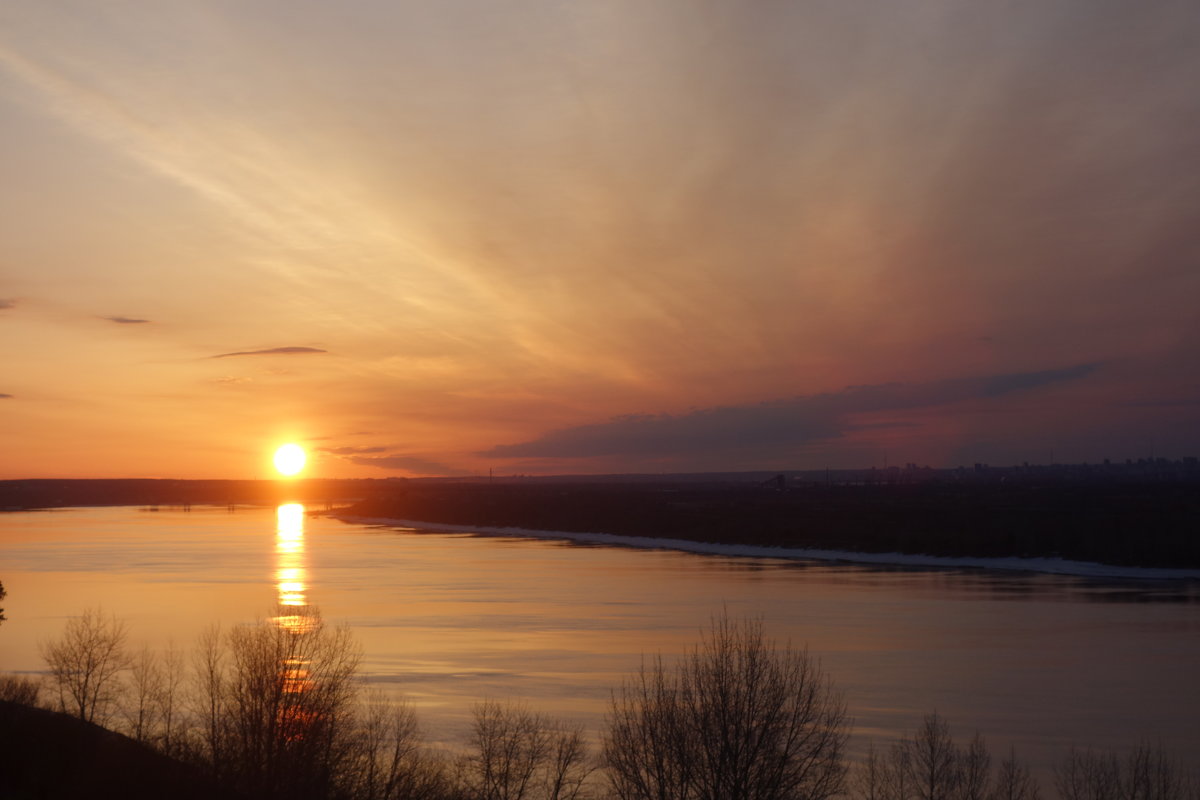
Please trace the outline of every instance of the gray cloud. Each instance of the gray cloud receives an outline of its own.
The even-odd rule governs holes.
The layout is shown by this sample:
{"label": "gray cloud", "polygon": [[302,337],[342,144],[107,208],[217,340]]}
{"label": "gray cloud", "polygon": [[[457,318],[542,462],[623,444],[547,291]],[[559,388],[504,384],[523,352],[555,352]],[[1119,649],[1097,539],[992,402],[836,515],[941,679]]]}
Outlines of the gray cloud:
{"label": "gray cloud", "polygon": [[122,316],[106,316],[104,319],[111,322],[124,325],[133,324],[143,324],[151,322],[151,321],[147,319],[126,317]]}
{"label": "gray cloud", "polygon": [[365,447],[344,446],[340,447],[328,447],[316,448],[321,452],[343,456],[361,455],[386,452],[389,448],[379,446]]}
{"label": "gray cloud", "polygon": [[15,307],[16,303],[14,300],[0,298],[0,310],[10,309]]}
{"label": "gray cloud", "polygon": [[993,377],[986,380],[982,390],[984,396],[995,397],[1017,391],[1036,388],[1046,384],[1086,377],[1098,367],[1094,362],[1061,369],[1003,375]]}
{"label": "gray cloud", "polygon": [[0,399],[9,399],[13,398],[13,395],[6,393],[0,393]]}
{"label": "gray cloud", "polygon": [[1189,407],[1200,406],[1200,398],[1193,397],[1187,398],[1133,401],[1122,404],[1126,408],[1172,408],[1181,407],[1185,408]]}
{"label": "gray cloud", "polygon": [[329,352],[318,348],[299,346],[286,346],[259,350],[230,352],[211,356],[212,359],[242,356],[281,355],[316,354],[323,353]]}
{"label": "gray cloud", "polygon": [[874,412],[899,411],[950,404],[967,400],[994,398],[1057,383],[1082,379],[1096,370],[1098,364],[1081,364],[1059,369],[939,381],[920,384],[895,383],[847,387],[840,391],[745,406],[733,406],[699,410],[683,415],[628,415],[602,423],[554,431],[530,441],[494,447],[480,454],[491,457],[530,457],[561,458],[607,456],[676,456],[745,450],[776,451],[818,440],[834,438],[861,427],[846,420],[849,415]]}
{"label": "gray cloud", "polygon": [[379,457],[357,456],[351,456],[347,460],[355,464],[389,470],[402,470],[423,475],[450,476],[470,474],[439,462],[415,456],[392,455]]}

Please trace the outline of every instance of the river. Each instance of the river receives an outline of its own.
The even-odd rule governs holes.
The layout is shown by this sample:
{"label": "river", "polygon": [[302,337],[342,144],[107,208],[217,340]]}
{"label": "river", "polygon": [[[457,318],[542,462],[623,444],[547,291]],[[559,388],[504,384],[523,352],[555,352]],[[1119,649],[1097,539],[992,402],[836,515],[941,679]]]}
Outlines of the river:
{"label": "river", "polygon": [[272,615],[278,602],[318,605],[327,620],[350,625],[363,648],[363,673],[371,685],[412,698],[432,740],[453,743],[464,735],[472,703],[482,699],[515,700],[599,731],[612,688],[656,653],[670,659],[688,649],[715,614],[760,617],[771,638],[809,648],[844,693],[855,724],[854,749],[888,741],[936,709],[964,739],[978,729],[998,756],[1011,746],[1042,775],[1074,745],[1121,749],[1147,739],[1196,764],[1200,759],[1200,589],[1195,582],[1100,581],[1068,576],[964,570],[896,568],[687,553],[538,539],[418,531],[307,516],[294,507],[176,509],[94,508],[0,514],[0,578],[9,594],[0,631],[0,671],[36,672],[42,668],[37,643],[57,635],[67,617],[96,606],[127,621],[133,644],[189,646],[211,624],[228,627]]}

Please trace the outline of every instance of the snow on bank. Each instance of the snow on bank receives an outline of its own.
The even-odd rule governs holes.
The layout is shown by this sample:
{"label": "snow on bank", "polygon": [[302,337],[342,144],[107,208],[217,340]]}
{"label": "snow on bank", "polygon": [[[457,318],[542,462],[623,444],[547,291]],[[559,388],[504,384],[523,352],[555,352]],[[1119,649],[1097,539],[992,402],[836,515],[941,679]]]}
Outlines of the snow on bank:
{"label": "snow on bank", "polygon": [[597,533],[531,530],[522,528],[470,526],[387,518],[370,518],[334,515],[343,521],[358,524],[406,528],[435,532],[456,532],[522,538],[559,539],[606,545],[672,550],[701,554],[741,557],[794,559],[912,567],[967,568],[1044,573],[1094,578],[1145,580],[1200,580],[1200,569],[1180,569],[1119,566],[1054,558],[997,557],[953,557],[918,554],[864,552],[708,543],[684,540]]}

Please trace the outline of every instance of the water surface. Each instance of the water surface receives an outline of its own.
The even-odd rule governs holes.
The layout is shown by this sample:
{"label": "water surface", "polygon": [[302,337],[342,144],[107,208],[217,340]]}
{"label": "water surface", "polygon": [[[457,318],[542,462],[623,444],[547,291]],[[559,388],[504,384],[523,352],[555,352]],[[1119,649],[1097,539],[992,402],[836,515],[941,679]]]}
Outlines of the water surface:
{"label": "water surface", "polygon": [[600,729],[610,691],[648,655],[675,656],[689,647],[714,614],[761,616],[769,635],[811,649],[844,692],[855,722],[856,749],[912,728],[926,711],[937,710],[963,736],[980,729],[997,755],[1012,744],[1042,772],[1072,745],[1121,748],[1147,738],[1193,760],[1200,754],[1196,671],[1200,661],[1200,591],[1188,583],[1107,583],[1050,575],[886,568],[722,556],[375,527],[248,508],[141,511],[130,507],[0,514],[0,578],[9,592],[0,639],[0,671],[40,671],[37,642],[58,634],[66,618],[96,605],[127,620],[135,643],[189,645],[211,623],[228,627],[272,615],[278,601],[317,604],[327,619],[351,625],[364,649],[363,671],[370,683],[415,699],[424,724],[435,739],[452,741],[463,732],[472,702],[485,698],[523,700],[538,709]]}

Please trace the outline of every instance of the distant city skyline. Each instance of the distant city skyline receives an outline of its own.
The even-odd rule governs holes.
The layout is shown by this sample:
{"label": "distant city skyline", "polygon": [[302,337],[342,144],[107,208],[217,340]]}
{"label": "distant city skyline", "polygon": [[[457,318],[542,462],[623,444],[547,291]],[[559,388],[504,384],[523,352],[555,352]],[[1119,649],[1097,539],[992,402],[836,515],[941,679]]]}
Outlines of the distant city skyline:
{"label": "distant city skyline", "polygon": [[0,478],[251,478],[270,475],[275,448],[292,440],[308,449],[310,478],[814,470],[912,462],[938,467],[1185,457],[1200,453],[1200,181],[1198,15],[1182,0],[1045,0],[991,6],[963,1],[746,4],[707,2],[449,3],[90,3],[0,2],[0,153]]}

